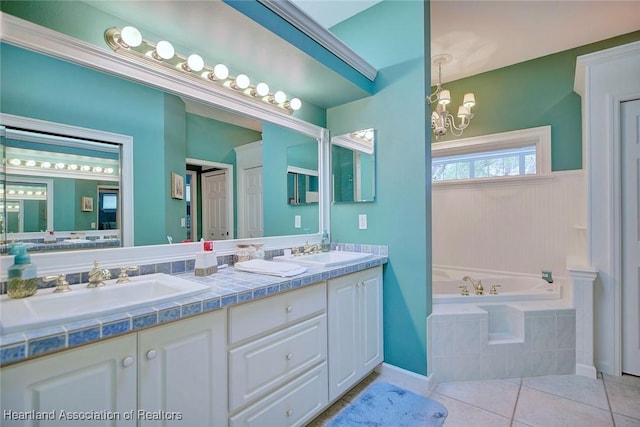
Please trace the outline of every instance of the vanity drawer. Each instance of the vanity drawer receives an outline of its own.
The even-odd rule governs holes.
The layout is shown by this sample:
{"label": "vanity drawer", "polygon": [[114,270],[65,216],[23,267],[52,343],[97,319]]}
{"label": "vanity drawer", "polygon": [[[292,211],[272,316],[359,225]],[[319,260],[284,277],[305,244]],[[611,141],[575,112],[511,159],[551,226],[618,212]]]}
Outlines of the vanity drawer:
{"label": "vanity drawer", "polygon": [[278,332],[251,342],[230,351],[228,359],[229,367],[229,410],[233,411],[280,386],[306,370],[325,361],[327,352],[327,332],[326,313]]}
{"label": "vanity drawer", "polygon": [[229,309],[229,344],[237,343],[246,339],[281,327],[312,315],[326,312],[326,283],[321,283],[305,287],[264,299],[236,306]]}
{"label": "vanity drawer", "polygon": [[229,419],[229,427],[299,426],[304,425],[324,409],[328,403],[327,381],[327,365],[323,363],[284,387]]}

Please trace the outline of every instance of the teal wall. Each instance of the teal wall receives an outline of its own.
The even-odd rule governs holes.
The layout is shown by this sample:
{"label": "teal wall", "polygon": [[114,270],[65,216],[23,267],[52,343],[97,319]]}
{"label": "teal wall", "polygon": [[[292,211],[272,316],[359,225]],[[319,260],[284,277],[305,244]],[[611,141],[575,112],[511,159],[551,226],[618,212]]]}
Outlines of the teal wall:
{"label": "teal wall", "polygon": [[[552,133],[552,171],[582,169],[581,99],[573,90],[574,86],[576,58],[581,55],[640,40],[640,30],[632,33],[539,58],[443,84],[443,87],[451,91],[452,99],[452,113],[461,104],[464,93],[475,92],[477,104],[473,109],[475,115],[468,129],[459,138],[448,134],[443,141],[549,125]],[[446,64],[441,71],[446,81]]]}
{"label": "teal wall", "polygon": [[[270,123],[263,123],[263,191],[264,227],[264,236],[270,236],[319,233],[319,209],[318,204],[300,205],[288,205],[287,200],[287,171],[288,159],[287,155],[289,147],[307,143],[317,144],[315,139]],[[294,226],[295,215],[300,215],[302,228],[297,230]]]}
{"label": "teal wall", "polygon": [[[426,319],[431,309],[431,253],[430,162],[429,137],[425,127],[425,96],[429,79],[429,69],[425,67],[425,58],[430,58],[429,45],[424,43],[429,33],[429,3],[414,1],[386,1],[379,3],[336,28],[337,35],[356,51],[363,49],[365,59],[380,69],[375,84],[375,94],[368,98],[327,110],[327,122],[332,135],[340,135],[357,129],[376,128],[377,170],[376,201],[372,203],[350,204],[334,204],[331,208],[331,241],[389,245],[389,261],[384,270],[384,320],[385,362],[421,374],[426,374]],[[358,214],[368,215],[368,230],[358,230]]]}

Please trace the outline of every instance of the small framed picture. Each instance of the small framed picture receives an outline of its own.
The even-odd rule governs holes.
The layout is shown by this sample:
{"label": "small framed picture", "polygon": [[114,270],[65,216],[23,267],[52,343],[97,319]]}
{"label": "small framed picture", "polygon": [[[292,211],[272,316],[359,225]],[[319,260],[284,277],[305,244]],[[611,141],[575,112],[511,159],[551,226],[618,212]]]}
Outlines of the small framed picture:
{"label": "small framed picture", "polygon": [[92,197],[82,196],[81,201],[81,210],[84,212],[92,212],[93,210],[93,199]]}
{"label": "small framed picture", "polygon": [[172,172],[171,177],[171,197],[177,199],[184,199],[184,177],[176,173]]}

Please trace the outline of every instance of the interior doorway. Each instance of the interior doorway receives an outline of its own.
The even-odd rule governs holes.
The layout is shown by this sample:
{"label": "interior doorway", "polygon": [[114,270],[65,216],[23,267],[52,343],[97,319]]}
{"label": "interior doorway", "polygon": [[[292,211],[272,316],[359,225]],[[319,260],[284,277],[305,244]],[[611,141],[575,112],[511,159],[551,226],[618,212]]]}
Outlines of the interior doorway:
{"label": "interior doorway", "polygon": [[193,241],[197,241],[203,238],[207,240],[223,240],[235,238],[234,227],[234,178],[233,165],[229,164],[189,158],[187,162],[187,183],[190,187],[190,200],[187,204],[187,227],[189,231],[189,238]]}
{"label": "interior doorway", "polygon": [[120,205],[120,193],[118,187],[98,186],[98,230],[118,230],[120,227],[119,209]]}

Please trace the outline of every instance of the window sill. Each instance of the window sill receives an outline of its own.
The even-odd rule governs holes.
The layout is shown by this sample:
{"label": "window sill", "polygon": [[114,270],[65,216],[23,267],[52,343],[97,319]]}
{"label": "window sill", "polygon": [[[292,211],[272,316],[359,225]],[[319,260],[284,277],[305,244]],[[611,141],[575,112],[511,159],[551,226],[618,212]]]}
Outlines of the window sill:
{"label": "window sill", "polygon": [[527,175],[511,176],[497,177],[456,180],[432,182],[432,189],[467,188],[477,187],[504,186],[523,186],[538,182],[542,182],[554,179],[553,174],[546,174],[544,175],[538,174],[536,175]]}

